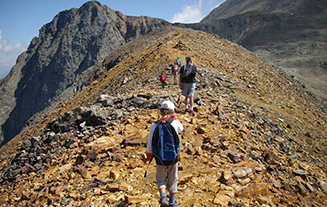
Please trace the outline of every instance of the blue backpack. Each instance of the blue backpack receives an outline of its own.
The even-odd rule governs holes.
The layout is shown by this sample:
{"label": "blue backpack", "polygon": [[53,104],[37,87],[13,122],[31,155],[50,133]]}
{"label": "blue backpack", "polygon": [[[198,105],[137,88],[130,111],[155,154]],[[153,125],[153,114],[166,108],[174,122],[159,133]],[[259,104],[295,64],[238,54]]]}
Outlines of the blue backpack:
{"label": "blue backpack", "polygon": [[174,119],[170,118],[166,121],[162,121],[160,120],[156,122],[157,126],[154,132],[152,142],[152,149],[153,155],[158,165],[165,165],[165,166],[174,164],[178,162],[179,161],[180,145],[179,137],[178,137],[177,133],[174,128],[171,124]]}

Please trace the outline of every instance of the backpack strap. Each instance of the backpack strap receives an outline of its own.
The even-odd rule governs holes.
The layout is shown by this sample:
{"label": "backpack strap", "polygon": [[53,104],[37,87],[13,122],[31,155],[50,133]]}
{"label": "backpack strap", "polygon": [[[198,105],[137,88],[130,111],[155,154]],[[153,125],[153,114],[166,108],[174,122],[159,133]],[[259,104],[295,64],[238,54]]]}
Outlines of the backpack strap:
{"label": "backpack strap", "polygon": [[167,122],[170,126],[174,120],[174,118],[173,120],[170,116],[169,119],[168,118]]}
{"label": "backpack strap", "polygon": [[179,137],[174,127],[171,125],[174,120],[173,118],[172,120],[171,116],[167,121],[167,123],[168,123],[172,133],[173,133],[173,137],[175,145],[176,150],[177,152],[177,148],[180,143]]}

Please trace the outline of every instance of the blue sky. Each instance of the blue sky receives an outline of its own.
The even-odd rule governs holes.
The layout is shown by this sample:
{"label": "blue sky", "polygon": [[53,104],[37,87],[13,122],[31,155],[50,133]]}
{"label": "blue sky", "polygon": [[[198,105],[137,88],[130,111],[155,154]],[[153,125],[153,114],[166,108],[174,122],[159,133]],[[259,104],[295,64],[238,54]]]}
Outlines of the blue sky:
{"label": "blue sky", "polygon": [[[33,37],[38,36],[40,28],[51,21],[59,12],[73,8],[80,8],[87,0],[0,0],[0,78],[3,78],[10,70],[15,63],[18,55],[25,51]],[[112,9],[120,11],[126,15],[135,16],[148,16],[163,19],[170,22],[194,23],[199,21],[207,15],[215,8],[226,0],[139,0],[97,0],[102,4],[106,5]]]}

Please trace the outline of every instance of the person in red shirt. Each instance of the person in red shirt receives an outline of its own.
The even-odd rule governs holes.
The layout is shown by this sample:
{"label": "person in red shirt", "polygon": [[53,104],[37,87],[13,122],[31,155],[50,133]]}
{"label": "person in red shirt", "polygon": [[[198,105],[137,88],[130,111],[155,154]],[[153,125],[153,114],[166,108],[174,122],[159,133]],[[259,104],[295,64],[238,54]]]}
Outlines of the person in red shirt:
{"label": "person in red shirt", "polygon": [[166,82],[166,76],[163,71],[160,76],[160,80],[162,83],[162,88],[164,89],[166,84],[165,80]]}

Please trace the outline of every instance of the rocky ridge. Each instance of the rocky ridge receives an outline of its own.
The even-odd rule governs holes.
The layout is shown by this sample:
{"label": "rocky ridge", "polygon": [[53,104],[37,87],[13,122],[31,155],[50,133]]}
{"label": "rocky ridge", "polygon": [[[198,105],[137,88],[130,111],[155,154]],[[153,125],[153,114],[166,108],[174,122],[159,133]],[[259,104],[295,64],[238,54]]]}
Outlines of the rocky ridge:
{"label": "rocky ridge", "polygon": [[[5,206],[12,205],[25,206],[158,206],[158,194],[154,180],[155,169],[152,164],[149,168],[148,176],[143,178],[146,167],[143,163],[146,142],[150,124],[158,119],[158,107],[161,101],[169,99],[175,102],[178,118],[184,126],[185,130],[181,136],[182,148],[182,158],[179,169],[179,183],[177,199],[181,206],[325,206],[327,198],[326,169],[326,120],[326,115],[289,79],[245,49],[217,36],[197,31],[169,27],[149,34],[127,44],[116,50],[99,65],[94,67],[99,71],[107,70],[96,77],[90,77],[90,84],[85,86],[72,97],[65,101],[1,148],[0,182],[1,186],[0,205]],[[197,81],[195,116],[183,113],[183,99],[169,72],[171,63],[178,57],[185,57],[187,48],[190,48],[189,54],[198,68]],[[168,72],[168,86],[163,91],[157,78],[162,70]]]}

